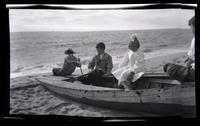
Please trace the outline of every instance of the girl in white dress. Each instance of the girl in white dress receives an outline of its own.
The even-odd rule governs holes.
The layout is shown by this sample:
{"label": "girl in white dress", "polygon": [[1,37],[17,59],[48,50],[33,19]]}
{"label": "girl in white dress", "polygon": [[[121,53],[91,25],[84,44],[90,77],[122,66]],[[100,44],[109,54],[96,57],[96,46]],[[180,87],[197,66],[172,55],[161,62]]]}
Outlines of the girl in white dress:
{"label": "girl in white dress", "polygon": [[132,35],[131,38],[130,43],[128,45],[129,50],[125,55],[122,61],[119,65],[117,70],[113,72],[114,76],[119,80],[118,83],[119,87],[121,85],[126,89],[132,89],[132,87],[131,83],[136,81],[138,79],[144,74],[145,68],[145,64],[144,55],[140,50],[140,44],[138,40],[135,35]]}

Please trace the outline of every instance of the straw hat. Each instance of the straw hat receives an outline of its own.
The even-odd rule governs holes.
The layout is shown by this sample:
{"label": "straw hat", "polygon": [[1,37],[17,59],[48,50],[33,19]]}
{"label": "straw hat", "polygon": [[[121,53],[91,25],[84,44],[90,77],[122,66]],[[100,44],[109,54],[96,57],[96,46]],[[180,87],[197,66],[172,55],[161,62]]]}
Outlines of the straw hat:
{"label": "straw hat", "polygon": [[65,51],[65,54],[71,54],[75,53],[70,47],[69,49]]}

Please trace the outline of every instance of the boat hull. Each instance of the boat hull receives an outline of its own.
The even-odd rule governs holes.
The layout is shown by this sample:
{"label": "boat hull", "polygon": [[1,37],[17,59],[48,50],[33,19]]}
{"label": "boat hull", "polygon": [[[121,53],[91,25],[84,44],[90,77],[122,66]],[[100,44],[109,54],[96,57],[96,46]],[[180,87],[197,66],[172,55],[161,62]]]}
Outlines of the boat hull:
{"label": "boat hull", "polygon": [[50,90],[63,97],[87,104],[92,105],[114,109],[121,111],[124,111],[138,113],[151,113],[159,115],[168,116],[186,116],[193,117],[196,115],[195,110],[196,112],[195,101],[194,86],[189,86],[183,87],[179,85],[171,87],[167,87],[162,89],[153,88],[147,89],[143,89],[128,91],[123,90],[119,89],[107,88],[93,86],[67,82],[63,82],[63,80],[61,84],[62,77],[54,77],[50,78],[48,77],[42,77],[38,78],[42,85],[46,87]]}

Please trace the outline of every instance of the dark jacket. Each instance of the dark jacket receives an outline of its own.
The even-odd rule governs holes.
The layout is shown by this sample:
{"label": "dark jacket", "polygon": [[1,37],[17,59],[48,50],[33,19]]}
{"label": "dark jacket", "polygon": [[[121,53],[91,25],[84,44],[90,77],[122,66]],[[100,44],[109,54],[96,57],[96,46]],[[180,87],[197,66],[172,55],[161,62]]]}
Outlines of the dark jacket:
{"label": "dark jacket", "polygon": [[100,59],[100,55],[95,55],[92,59],[88,66],[89,68],[102,70],[104,73],[104,74],[107,73],[111,73],[111,71],[113,67],[112,57],[108,54],[106,53],[104,53],[102,57],[102,59]]}
{"label": "dark jacket", "polygon": [[190,67],[183,66],[175,64],[169,63],[164,66],[164,71],[168,74],[170,78],[177,80],[181,82],[190,82],[195,81],[195,70],[194,70]]}

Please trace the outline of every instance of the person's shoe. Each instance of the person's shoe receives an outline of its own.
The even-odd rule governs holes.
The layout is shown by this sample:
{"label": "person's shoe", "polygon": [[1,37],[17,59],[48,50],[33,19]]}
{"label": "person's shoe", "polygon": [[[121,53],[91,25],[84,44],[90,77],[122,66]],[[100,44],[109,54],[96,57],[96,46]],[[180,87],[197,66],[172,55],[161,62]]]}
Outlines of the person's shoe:
{"label": "person's shoe", "polygon": [[165,72],[167,72],[167,68],[170,63],[168,63],[164,65],[163,70]]}
{"label": "person's shoe", "polygon": [[72,82],[72,83],[77,80],[75,77],[70,77],[66,79],[61,80],[63,81]]}

